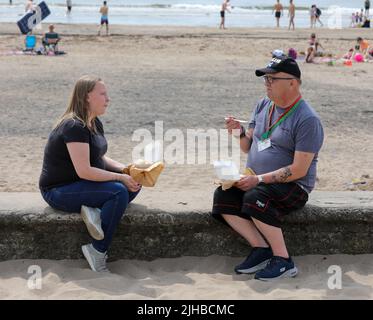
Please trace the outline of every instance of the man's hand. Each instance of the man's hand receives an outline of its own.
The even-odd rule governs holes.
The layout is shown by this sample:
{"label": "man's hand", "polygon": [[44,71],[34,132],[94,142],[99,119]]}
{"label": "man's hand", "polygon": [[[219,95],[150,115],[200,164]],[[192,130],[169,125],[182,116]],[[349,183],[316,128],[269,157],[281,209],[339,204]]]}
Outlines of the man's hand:
{"label": "man's hand", "polygon": [[250,190],[258,185],[259,181],[258,177],[255,175],[248,175],[250,176],[245,176],[241,178],[238,182],[236,182],[234,186],[244,191],[246,191]]}
{"label": "man's hand", "polygon": [[225,126],[227,130],[228,128],[228,133],[231,134],[232,134],[232,130],[236,129],[241,130],[241,125],[239,121],[235,120],[235,118],[231,116],[228,116],[225,121]]}

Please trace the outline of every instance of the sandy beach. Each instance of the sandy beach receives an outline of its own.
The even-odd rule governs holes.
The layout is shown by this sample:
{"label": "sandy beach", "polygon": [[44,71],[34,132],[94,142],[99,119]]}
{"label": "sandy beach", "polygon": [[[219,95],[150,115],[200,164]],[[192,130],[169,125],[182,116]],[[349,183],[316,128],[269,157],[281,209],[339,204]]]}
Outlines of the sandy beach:
{"label": "sandy beach", "polygon": [[[0,192],[37,192],[44,145],[54,122],[64,110],[75,81],[83,74],[98,74],[107,84],[111,101],[108,113],[102,118],[109,146],[108,156],[126,163],[131,162],[131,151],[138,142],[130,141],[134,131],[140,128],[154,130],[154,121],[163,121],[164,129],[219,129],[224,127],[224,116],[231,114],[247,120],[257,101],[264,96],[263,82],[254,75],[255,68],[266,66],[272,50],[294,48],[304,52],[311,31],[306,29],[290,32],[284,29],[229,29],[222,32],[213,28],[136,27],[112,26],[110,37],[97,37],[95,25],[57,25],[56,30],[63,38],[59,47],[68,53],[59,57],[11,55],[12,50],[22,49],[24,39],[13,24],[0,24],[0,85],[2,89],[0,125]],[[98,275],[90,271],[84,261],[0,261],[0,298],[36,298],[77,299],[87,298],[122,299],[271,299],[275,298],[294,299],[373,299],[373,255],[348,256],[338,255],[328,257],[316,256],[295,257],[300,273],[296,279],[282,281],[274,285],[259,282],[245,276],[233,275],[232,269],[242,258],[219,257],[163,259],[150,262],[134,261],[117,261],[109,264],[115,274],[107,276]],[[302,95],[320,115],[325,128],[325,140],[319,158],[316,190],[373,190],[372,103],[373,63],[355,63],[351,68],[342,65],[308,64],[300,62],[303,80]],[[135,201],[156,198],[158,192],[175,192],[181,189],[209,200],[215,187],[212,164],[186,165],[168,165],[155,188],[144,190],[146,196]],[[353,29],[335,30],[319,29],[317,34],[326,51],[341,56],[354,46],[357,36],[365,37],[373,44],[371,31]],[[42,265],[44,288],[40,290],[27,290],[27,267],[33,264]],[[327,286],[328,266],[336,264],[343,269],[343,290],[329,290]],[[350,184],[360,178],[365,184]],[[246,159],[242,154],[241,163],[243,168]]]}
{"label": "sandy beach", "polygon": [[[59,261],[47,260],[20,260],[0,262],[0,299],[151,299],[177,299],[220,300],[233,299],[237,300],[248,299],[373,299],[373,267],[372,263],[373,254],[356,256],[342,255],[323,256],[315,255],[295,257],[295,262],[301,271],[296,278],[279,280],[272,282],[265,282],[254,280],[253,276],[232,274],[232,266],[239,263],[241,258],[235,258],[218,256],[202,257],[185,257],[169,259],[159,259],[149,262],[133,260],[119,260],[107,264],[113,273],[109,275],[96,273],[86,268],[86,262],[82,260]],[[328,283],[333,282],[333,272],[328,273],[328,267],[337,265],[341,267],[341,288],[329,287]],[[41,288],[37,288],[35,282],[31,279],[32,272],[28,273],[28,268],[35,265],[40,266],[42,274]]]}

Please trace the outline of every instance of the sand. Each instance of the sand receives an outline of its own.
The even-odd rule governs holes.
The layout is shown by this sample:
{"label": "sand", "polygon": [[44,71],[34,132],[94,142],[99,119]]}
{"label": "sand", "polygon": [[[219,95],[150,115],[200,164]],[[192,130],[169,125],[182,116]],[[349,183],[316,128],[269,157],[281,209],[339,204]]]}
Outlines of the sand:
{"label": "sand", "polygon": [[[103,78],[107,85],[111,101],[108,113],[102,117],[109,145],[108,156],[126,163],[132,162],[131,151],[138,143],[131,140],[134,131],[139,128],[154,130],[154,120],[163,121],[164,130],[179,129],[185,134],[187,129],[223,129],[225,115],[230,114],[247,119],[259,99],[264,96],[263,82],[254,75],[255,68],[265,66],[273,49],[294,47],[304,52],[310,31],[306,29],[293,32],[269,29],[230,29],[223,31],[205,28],[135,27],[113,26],[111,37],[95,37],[96,27],[87,25],[57,25],[55,30],[64,36],[60,46],[68,55],[56,57],[8,55],[10,51],[22,47],[23,38],[12,24],[2,24],[0,30],[1,109],[0,124],[0,192],[37,192],[44,145],[53,124],[64,109],[75,81],[83,74],[96,74]],[[205,299],[308,298],[325,299],[373,298],[372,255],[346,256],[327,256],[326,262],[319,256],[295,257],[301,273],[296,279],[282,281],[274,286],[256,281],[252,277],[231,275],[233,267],[241,258],[215,257],[200,258],[186,257],[170,260],[161,259],[152,262],[118,261],[109,264],[116,274],[108,276],[97,275],[88,270],[85,261],[9,261],[0,263],[0,298],[126,298],[142,299],[195,298]],[[373,63],[355,64],[351,67],[308,64],[300,63],[303,75],[302,95],[320,115],[325,128],[325,141],[319,156],[316,190],[373,189],[373,146],[371,142],[373,113],[372,103]],[[201,195],[201,199],[211,199],[214,177],[212,165],[208,163],[196,165],[167,165],[156,188],[144,190],[147,199],[156,198],[159,192],[176,192],[182,188],[184,193],[190,190]],[[365,36],[373,43],[369,30],[322,30],[316,31],[326,51],[341,55],[354,45],[357,36]],[[26,266],[38,263],[43,268],[44,290],[26,290]],[[341,264],[345,284],[342,290],[327,290],[327,265]],[[363,176],[364,184],[350,184]],[[241,164],[246,163],[243,154]]]}
{"label": "sand", "polygon": [[[0,299],[178,299],[222,300],[230,299],[373,299],[373,266],[372,262],[373,254],[356,256],[341,255],[322,256],[318,255],[294,257],[300,272],[297,277],[292,279],[281,279],[274,282],[266,282],[254,280],[252,275],[237,275],[232,273],[232,266],[239,263],[241,259],[221,256],[199,257],[185,257],[169,259],[159,259],[150,262],[131,260],[119,260],[108,264],[113,274],[98,274],[86,268],[87,262],[80,260],[69,261],[35,260],[20,260],[0,262]],[[33,271],[28,272],[30,266],[39,266],[41,270],[41,287],[36,287],[37,282],[30,280]],[[328,274],[329,266],[337,266],[341,268],[341,287],[329,287],[327,283],[337,285],[337,281],[333,278],[336,274],[333,268]]]}

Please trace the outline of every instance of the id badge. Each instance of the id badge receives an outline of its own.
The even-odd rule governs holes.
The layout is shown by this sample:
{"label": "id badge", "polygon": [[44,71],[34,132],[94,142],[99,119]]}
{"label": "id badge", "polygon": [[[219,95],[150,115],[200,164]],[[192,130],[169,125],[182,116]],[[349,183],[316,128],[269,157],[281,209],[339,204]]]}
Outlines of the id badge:
{"label": "id badge", "polygon": [[260,152],[270,147],[271,147],[271,140],[269,139],[264,139],[266,140],[262,140],[258,142],[258,151]]}

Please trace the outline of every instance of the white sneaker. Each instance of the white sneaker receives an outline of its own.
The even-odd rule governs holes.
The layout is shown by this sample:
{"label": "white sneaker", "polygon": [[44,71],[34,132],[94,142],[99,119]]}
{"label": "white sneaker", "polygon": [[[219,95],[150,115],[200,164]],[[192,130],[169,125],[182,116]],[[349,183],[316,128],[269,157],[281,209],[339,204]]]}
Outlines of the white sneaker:
{"label": "white sneaker", "polygon": [[106,265],[107,256],[106,252],[102,253],[96,250],[92,245],[93,244],[82,245],[82,251],[84,256],[88,262],[92,270],[96,272],[103,272],[110,273],[110,272]]}
{"label": "white sneaker", "polygon": [[83,205],[81,208],[81,214],[82,218],[86,225],[89,233],[93,238],[97,240],[101,240],[104,239],[104,233],[101,226],[101,220],[100,216],[101,210],[98,208],[94,208],[88,207]]}

